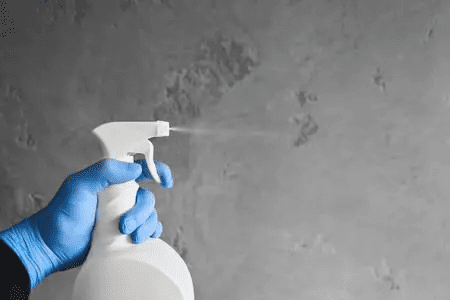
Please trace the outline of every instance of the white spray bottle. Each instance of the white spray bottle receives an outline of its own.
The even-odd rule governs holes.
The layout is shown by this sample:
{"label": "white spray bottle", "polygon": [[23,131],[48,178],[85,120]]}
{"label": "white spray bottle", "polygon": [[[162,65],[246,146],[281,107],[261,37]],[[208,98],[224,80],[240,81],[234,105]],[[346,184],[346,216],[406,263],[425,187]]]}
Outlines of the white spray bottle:
{"label": "white spray bottle", "polygon": [[[94,231],[91,249],[76,278],[71,300],[194,300],[194,290],[191,275],[187,266],[183,260],[175,250],[161,239],[147,240],[140,244],[133,244],[129,236],[121,234],[119,230],[119,218],[123,214],[134,207],[139,186],[134,180],[126,183],[109,187],[99,196],[98,203],[97,223]],[[144,154],[149,168],[154,180],[161,183],[153,159],[153,145],[148,139],[154,137],[169,136],[169,122],[157,121],[155,122],[112,122],[103,124],[92,131],[100,139],[105,158],[112,158],[127,162],[134,162],[133,154]]]}

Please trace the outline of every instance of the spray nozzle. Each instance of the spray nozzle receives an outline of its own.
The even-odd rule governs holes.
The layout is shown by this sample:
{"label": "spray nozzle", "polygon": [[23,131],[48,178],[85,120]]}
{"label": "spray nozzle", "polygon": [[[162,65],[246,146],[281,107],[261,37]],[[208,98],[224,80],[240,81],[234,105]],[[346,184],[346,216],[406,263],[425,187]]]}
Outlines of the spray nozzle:
{"label": "spray nozzle", "polygon": [[149,139],[155,137],[160,137],[169,136],[170,130],[169,122],[161,121],[157,121],[153,122],[113,122],[105,123],[97,127],[93,131],[94,135],[98,137],[100,141],[104,156],[108,158],[112,158],[127,162],[134,162],[133,156],[137,154],[143,154],[145,157],[151,174],[156,182],[161,183],[160,178],[157,173],[156,166],[153,159],[154,147]]}

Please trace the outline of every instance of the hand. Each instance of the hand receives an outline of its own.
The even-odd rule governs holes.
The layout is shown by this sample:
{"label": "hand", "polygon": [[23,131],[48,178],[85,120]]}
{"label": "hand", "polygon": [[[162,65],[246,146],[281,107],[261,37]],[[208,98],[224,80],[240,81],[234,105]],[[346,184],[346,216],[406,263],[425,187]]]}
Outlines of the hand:
{"label": "hand", "polygon": [[[38,278],[30,278],[36,285],[51,273],[67,270],[83,264],[90,250],[97,211],[97,194],[109,186],[135,180],[139,182],[153,180],[145,160],[140,160],[133,164],[110,159],[105,159],[79,172],[69,175],[63,183],[48,206],[16,225],[16,232],[20,227],[27,228],[25,235],[32,236],[31,241],[26,242],[33,250],[27,249],[28,252],[34,252],[38,249],[44,249],[32,258],[38,257],[42,260],[47,261],[47,267],[37,264],[37,268],[43,270],[34,270]],[[119,229],[122,234],[131,234],[132,241],[139,244],[150,237],[159,238],[162,233],[162,225],[159,221],[155,208],[155,199],[153,194],[145,188],[139,188],[136,198],[136,206],[120,218]],[[168,189],[173,187],[173,179],[169,167],[161,162],[155,161],[158,173],[161,178],[161,187]],[[135,226],[125,227],[129,220],[134,220]],[[30,266],[25,265],[28,271]]]}

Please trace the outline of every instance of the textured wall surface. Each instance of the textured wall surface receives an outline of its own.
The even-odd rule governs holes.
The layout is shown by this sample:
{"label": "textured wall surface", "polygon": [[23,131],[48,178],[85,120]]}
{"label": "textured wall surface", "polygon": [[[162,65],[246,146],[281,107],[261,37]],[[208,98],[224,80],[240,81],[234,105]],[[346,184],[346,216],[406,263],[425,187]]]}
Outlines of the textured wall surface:
{"label": "textured wall surface", "polygon": [[[166,192],[153,183],[145,184],[155,193],[159,215],[164,225],[163,239],[172,244],[188,263],[196,285],[197,300],[347,299],[450,299],[450,236],[448,232],[450,185],[450,74],[450,6],[446,1],[386,0],[239,0],[229,1],[83,0],[47,1],[5,1],[17,31],[0,38],[0,225],[3,230],[46,206],[66,176],[100,159],[100,147],[89,131],[106,120],[135,121],[162,119],[178,125],[217,130],[217,136],[174,133],[170,138],[155,139],[156,158],[172,166],[176,187]],[[68,299],[78,269],[49,276],[32,294],[31,299]]]}

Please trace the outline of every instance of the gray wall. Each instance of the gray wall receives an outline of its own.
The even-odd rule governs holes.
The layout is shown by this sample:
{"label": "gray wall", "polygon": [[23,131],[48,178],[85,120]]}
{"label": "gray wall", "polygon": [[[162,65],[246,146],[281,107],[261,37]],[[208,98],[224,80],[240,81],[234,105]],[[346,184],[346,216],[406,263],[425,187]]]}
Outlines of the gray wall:
{"label": "gray wall", "polygon": [[[223,130],[216,137],[178,134],[155,141],[156,158],[172,166],[176,186],[168,192],[151,183],[146,184],[156,195],[158,212],[164,224],[164,239],[176,247],[191,268],[198,299],[450,299],[448,214],[450,190],[449,120],[450,8],[446,1],[294,0],[176,1],[113,1],[68,0],[58,1],[7,1],[6,5],[14,21],[15,31],[0,39],[0,142],[1,226],[4,230],[48,204],[66,175],[101,159],[100,147],[89,131],[106,120],[135,121],[162,119],[177,125]],[[31,299],[68,299],[78,269],[49,276],[32,294]],[[202,69],[204,82],[184,83],[184,95],[179,88],[167,95],[166,89],[174,86],[174,78],[200,73]],[[229,47],[232,38],[243,52],[218,52],[220,42]],[[210,53],[202,52],[201,41]]]}

